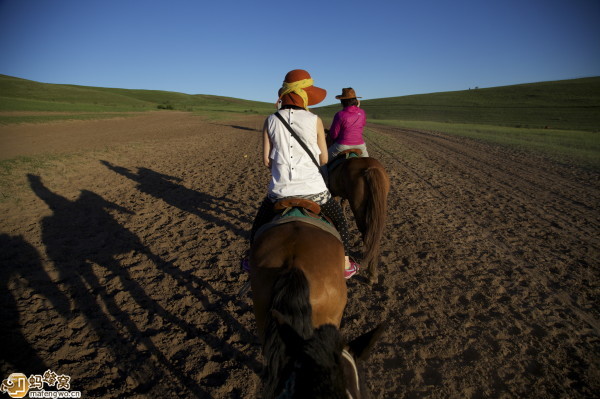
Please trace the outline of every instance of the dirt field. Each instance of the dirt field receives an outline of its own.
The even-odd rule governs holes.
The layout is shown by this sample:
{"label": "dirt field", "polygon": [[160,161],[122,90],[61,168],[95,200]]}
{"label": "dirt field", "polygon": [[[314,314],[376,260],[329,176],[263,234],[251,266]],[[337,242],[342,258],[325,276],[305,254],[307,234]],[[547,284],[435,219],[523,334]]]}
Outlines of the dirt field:
{"label": "dirt field", "polygon": [[[247,278],[238,268],[254,214],[265,191],[269,172],[259,163],[261,117],[209,122],[186,113],[158,112],[130,118],[0,127],[0,160],[22,155],[33,157],[15,163],[2,186],[0,234],[1,351],[0,379],[15,371],[29,375],[49,370],[71,376],[71,390],[80,390],[83,398],[252,398],[260,389],[261,356],[249,297],[236,297]],[[349,301],[341,331],[350,339],[386,320],[390,325],[366,366],[366,378],[375,398],[586,398],[600,393],[600,234],[600,175],[572,167],[554,164],[533,156],[446,135],[370,126],[369,152],[387,167],[392,183],[379,282],[371,287],[361,275],[349,280]]]}

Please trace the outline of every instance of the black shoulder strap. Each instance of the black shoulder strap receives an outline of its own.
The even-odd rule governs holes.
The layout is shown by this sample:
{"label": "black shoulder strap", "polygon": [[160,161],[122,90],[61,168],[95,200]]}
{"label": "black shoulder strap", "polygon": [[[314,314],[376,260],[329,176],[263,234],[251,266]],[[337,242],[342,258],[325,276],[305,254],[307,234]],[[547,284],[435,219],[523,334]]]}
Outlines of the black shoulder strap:
{"label": "black shoulder strap", "polygon": [[290,132],[291,134],[301,146],[307,153],[313,162],[317,167],[320,173],[322,174],[322,171],[319,164],[315,158],[313,154],[292,128],[279,112],[275,112],[275,114],[284,125]]}

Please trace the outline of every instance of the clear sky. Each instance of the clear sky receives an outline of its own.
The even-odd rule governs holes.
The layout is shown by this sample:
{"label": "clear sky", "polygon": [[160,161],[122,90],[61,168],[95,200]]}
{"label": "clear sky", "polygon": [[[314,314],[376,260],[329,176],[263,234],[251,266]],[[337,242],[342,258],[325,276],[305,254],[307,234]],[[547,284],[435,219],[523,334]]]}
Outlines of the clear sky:
{"label": "clear sky", "polygon": [[554,80],[600,76],[600,0],[378,0],[348,1],[173,0],[0,0],[0,73],[42,82],[139,89],[167,90],[195,94],[213,94],[274,103],[278,89],[289,69],[308,69],[318,86],[329,90],[325,104],[333,103],[343,87],[354,87],[358,95],[367,99]]}

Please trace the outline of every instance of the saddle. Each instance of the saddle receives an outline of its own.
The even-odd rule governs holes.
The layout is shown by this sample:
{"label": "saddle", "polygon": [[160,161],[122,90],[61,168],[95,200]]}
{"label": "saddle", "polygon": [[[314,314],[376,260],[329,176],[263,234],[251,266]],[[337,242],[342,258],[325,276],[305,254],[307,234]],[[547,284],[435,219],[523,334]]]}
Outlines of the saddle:
{"label": "saddle", "polygon": [[339,153],[336,157],[336,159],[342,156],[344,156],[346,160],[347,159],[351,157],[359,157],[361,156],[363,152],[361,149],[357,148],[352,148],[343,151]]}
{"label": "saddle", "polygon": [[333,224],[328,218],[321,214],[321,207],[315,202],[307,199],[299,198],[286,198],[275,203],[274,208],[278,213],[272,221],[260,227],[255,234],[254,240],[264,232],[273,227],[281,224],[298,221],[310,224],[323,230],[333,235],[341,241],[341,237]]}
{"label": "saddle", "polygon": [[336,157],[327,164],[328,171],[332,171],[344,161],[350,158],[360,157],[364,151],[358,148],[352,148],[343,151],[339,153]]}
{"label": "saddle", "polygon": [[315,202],[307,199],[299,198],[288,198],[280,200],[275,203],[274,208],[277,211],[284,211],[288,210],[292,208],[300,208],[305,210],[311,213],[316,216],[320,214],[321,210],[320,206]]}

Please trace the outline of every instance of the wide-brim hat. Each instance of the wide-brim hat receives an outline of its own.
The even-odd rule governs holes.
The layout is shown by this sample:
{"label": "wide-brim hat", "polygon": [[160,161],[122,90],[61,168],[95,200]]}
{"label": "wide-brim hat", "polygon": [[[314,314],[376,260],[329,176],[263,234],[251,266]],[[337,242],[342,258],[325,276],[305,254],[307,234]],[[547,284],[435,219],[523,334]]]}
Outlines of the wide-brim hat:
{"label": "wide-brim hat", "polygon": [[313,84],[302,88],[307,96],[307,104],[305,104],[303,99],[299,94],[292,92],[282,95],[285,91],[287,84],[304,81],[312,80],[311,75],[306,70],[296,69],[287,73],[284,80],[284,86],[279,90],[278,95],[280,96],[279,100],[281,100],[281,105],[294,105],[304,107],[315,105],[323,101],[327,94],[326,90],[316,86]]}
{"label": "wide-brim hat", "polygon": [[343,88],[342,90],[342,94],[335,97],[337,99],[346,99],[359,98],[363,98],[361,97],[357,97],[354,89],[352,88]]}

